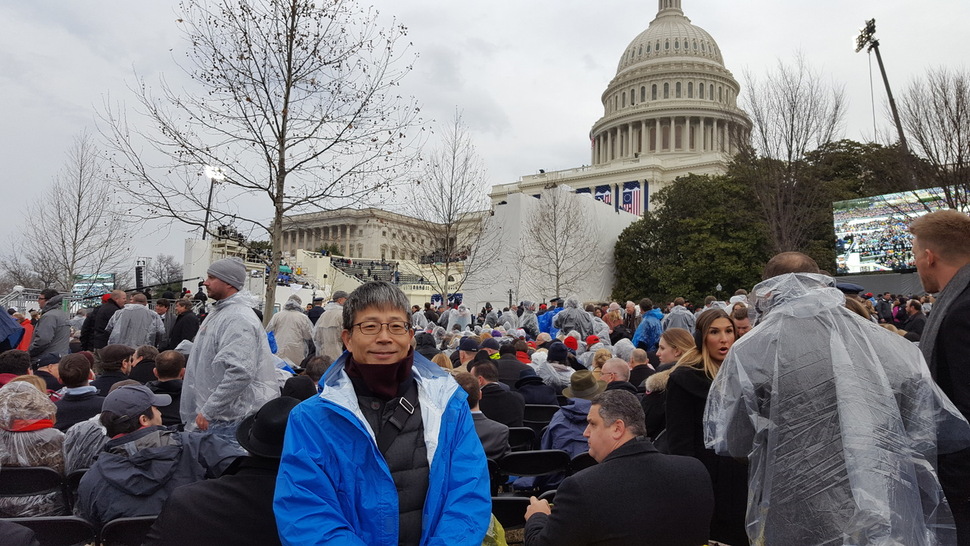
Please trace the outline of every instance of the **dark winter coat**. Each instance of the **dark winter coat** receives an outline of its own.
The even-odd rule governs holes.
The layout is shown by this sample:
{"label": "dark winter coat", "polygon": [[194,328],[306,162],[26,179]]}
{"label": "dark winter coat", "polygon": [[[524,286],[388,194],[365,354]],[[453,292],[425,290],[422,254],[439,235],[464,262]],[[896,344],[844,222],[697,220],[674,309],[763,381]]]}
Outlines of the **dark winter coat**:
{"label": "dark winter coat", "polygon": [[279,460],[256,457],[241,457],[219,479],[205,480],[180,487],[172,492],[143,544],[155,546],[165,545],[180,546],[223,544],[270,546],[280,544],[272,504],[279,464]]}
{"label": "dark winter coat", "polygon": [[712,382],[702,369],[682,366],[673,370],[668,379],[666,405],[666,428],[665,435],[670,454],[690,456],[700,460],[709,472],[715,495],[715,508],[709,538],[731,544],[747,544],[747,535],[745,529],[745,515],[747,503],[747,465],[729,457],[717,455],[714,451],[705,447],[703,436],[703,416],[708,394]]}
{"label": "dark winter coat", "polygon": [[97,391],[80,394],[66,394],[59,400],[54,402],[57,409],[55,426],[58,430],[65,431],[73,425],[77,423],[88,419],[100,413],[102,408],[104,397],[99,395]]}
{"label": "dark winter coat", "polygon": [[177,316],[175,323],[169,333],[167,343],[161,350],[174,350],[180,342],[186,340],[193,341],[198,331],[200,324],[199,317],[191,310]]}
{"label": "dark winter coat", "polygon": [[558,487],[551,515],[535,514],[525,524],[525,546],[579,544],[618,545],[696,546],[708,543],[707,529],[714,503],[710,480],[702,464],[692,458],[660,454],[648,441],[633,439],[615,449],[602,462],[565,479]]}
{"label": "dark winter coat", "polygon": [[107,325],[114,313],[121,309],[114,300],[109,299],[93,312],[94,316],[91,334],[91,347],[94,349],[101,349],[108,345],[108,339],[111,333],[106,330]]}
{"label": "dark winter coat", "polygon": [[215,435],[173,432],[160,427],[148,427],[108,441],[92,467],[86,472],[79,485],[77,507],[79,514],[97,527],[117,518],[158,514],[171,492],[180,486],[219,476],[239,454],[238,449]]}
{"label": "dark winter coat", "polygon": [[523,426],[524,409],[525,403],[523,396],[519,393],[510,391],[506,385],[499,383],[489,383],[482,387],[481,392],[480,409],[488,418],[511,427],[519,427]]}

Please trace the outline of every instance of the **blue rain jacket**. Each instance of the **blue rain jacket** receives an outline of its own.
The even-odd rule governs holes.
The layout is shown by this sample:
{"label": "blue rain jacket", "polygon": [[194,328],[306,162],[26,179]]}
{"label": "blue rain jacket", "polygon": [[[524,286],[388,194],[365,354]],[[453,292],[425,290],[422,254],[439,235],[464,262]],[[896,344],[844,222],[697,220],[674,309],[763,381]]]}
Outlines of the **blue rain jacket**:
{"label": "blue rain jacket", "polygon": [[[322,393],[300,404],[290,413],[274,500],[274,510],[282,544],[307,544],[393,546],[398,544],[399,511],[397,491],[388,467],[376,444],[375,434],[361,412],[352,383],[344,369],[348,355],[346,351],[322,377]],[[412,371],[416,381],[429,463],[429,485],[422,518],[422,545],[436,546],[481,545],[490,522],[491,503],[487,463],[481,443],[475,431],[465,393],[448,373],[416,352]]]}

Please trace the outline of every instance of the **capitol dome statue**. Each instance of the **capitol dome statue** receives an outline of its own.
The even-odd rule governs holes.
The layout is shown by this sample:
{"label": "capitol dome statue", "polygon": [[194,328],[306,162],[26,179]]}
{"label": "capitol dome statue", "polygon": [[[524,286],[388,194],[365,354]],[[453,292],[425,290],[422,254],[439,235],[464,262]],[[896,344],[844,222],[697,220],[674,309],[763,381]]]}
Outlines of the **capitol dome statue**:
{"label": "capitol dome statue", "polygon": [[549,184],[564,184],[624,211],[639,215],[648,210],[650,196],[680,177],[690,174],[723,174],[743,141],[749,138],[752,123],[737,105],[739,85],[725,65],[720,48],[712,36],[685,17],[680,0],[658,0],[658,13],[646,29],[633,39],[621,54],[615,75],[602,95],[603,116],[593,124],[589,137],[592,144],[590,166],[523,176],[517,183],[496,185],[491,192],[493,203],[501,203],[504,197],[516,191],[534,195]]}

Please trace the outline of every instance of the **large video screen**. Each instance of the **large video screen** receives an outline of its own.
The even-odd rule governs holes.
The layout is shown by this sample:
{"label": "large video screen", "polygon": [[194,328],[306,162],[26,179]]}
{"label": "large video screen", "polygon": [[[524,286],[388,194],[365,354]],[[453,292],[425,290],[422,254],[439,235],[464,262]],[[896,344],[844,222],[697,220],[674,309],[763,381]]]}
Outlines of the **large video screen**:
{"label": "large video screen", "polygon": [[834,230],[836,239],[837,265],[837,274],[865,273],[884,271],[911,271],[915,269],[913,258],[911,236],[907,229],[908,223],[914,218],[932,211],[946,208],[939,187],[843,201],[833,203]]}

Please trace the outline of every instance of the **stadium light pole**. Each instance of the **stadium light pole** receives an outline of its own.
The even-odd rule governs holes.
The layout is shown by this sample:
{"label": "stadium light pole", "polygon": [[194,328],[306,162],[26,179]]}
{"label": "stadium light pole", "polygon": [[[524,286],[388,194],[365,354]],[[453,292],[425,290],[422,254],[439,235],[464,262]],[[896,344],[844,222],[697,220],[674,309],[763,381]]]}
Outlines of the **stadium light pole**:
{"label": "stadium light pole", "polygon": [[202,240],[206,240],[214,190],[214,185],[218,182],[225,180],[225,175],[222,169],[218,167],[213,167],[207,164],[204,168],[204,173],[210,182],[210,186],[205,214],[203,227]]}
{"label": "stadium light pole", "polygon": [[884,66],[879,49],[879,41],[873,37],[876,30],[875,23],[875,19],[866,20],[866,26],[861,29],[859,35],[856,39],[856,47],[855,51],[858,52],[867,47],[867,52],[875,52],[878,64],[887,93],[891,110],[897,130],[901,149],[907,156],[909,153],[908,147],[896,105]]}

